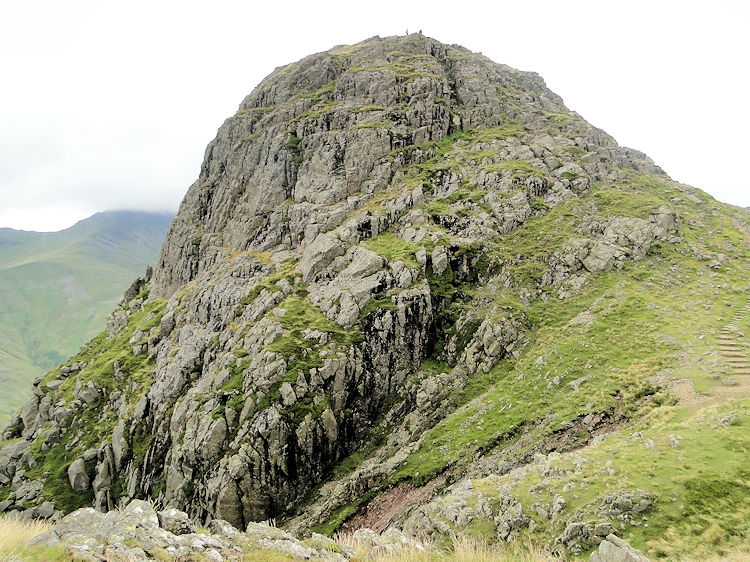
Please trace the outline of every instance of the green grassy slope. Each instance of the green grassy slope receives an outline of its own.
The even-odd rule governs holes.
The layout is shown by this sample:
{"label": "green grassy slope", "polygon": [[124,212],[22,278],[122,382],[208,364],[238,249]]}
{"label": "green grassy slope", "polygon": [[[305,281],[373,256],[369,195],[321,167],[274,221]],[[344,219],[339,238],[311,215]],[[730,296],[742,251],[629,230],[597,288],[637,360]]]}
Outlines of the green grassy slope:
{"label": "green grassy slope", "polygon": [[106,316],[132,279],[142,274],[146,265],[154,262],[171,217],[165,214],[124,211],[116,211],[97,214],[63,231],[50,233],[40,233],[0,229],[0,384],[4,390],[0,398],[0,426],[6,422],[11,412],[19,407],[28,391],[30,382],[50,368],[64,361],[87,340],[104,327]]}
{"label": "green grassy slope", "polygon": [[[718,352],[717,338],[725,325],[737,327],[740,341],[750,328],[750,318],[741,311],[750,302],[749,241],[742,215],[701,195],[702,201],[690,201],[666,186],[663,192],[633,190],[625,197],[595,189],[584,199],[594,199],[599,210],[610,200],[611,211],[635,216],[634,207],[657,194],[654,204],[668,201],[679,212],[683,241],[654,247],[643,261],[627,263],[623,270],[603,273],[571,299],[533,302],[526,310],[536,326],[532,343],[516,361],[503,363],[473,381],[458,409],[427,433],[422,446],[401,465],[391,481],[407,479],[418,485],[449,469],[453,475],[468,474],[474,488],[468,501],[501,505],[509,492],[535,520],[529,539],[548,544],[572,523],[612,523],[618,532],[654,558],[684,559],[724,553],[744,542],[750,531],[747,503],[750,492],[747,468],[750,376],[735,374]],[[606,496],[619,492],[643,492],[652,498],[652,507],[636,519],[622,522],[602,511]],[[544,218],[537,230],[534,219],[514,233],[515,247],[544,238],[544,229],[565,224]],[[492,522],[477,516],[468,526],[458,525],[454,531],[492,538],[496,532]],[[613,415],[614,425],[594,432],[581,421],[587,413]],[[536,514],[536,505],[549,506],[558,495],[566,500],[562,514],[550,518]],[[467,500],[449,494],[429,513],[438,518],[453,503]],[[525,465],[534,452],[573,451]],[[493,474],[503,462],[524,467],[503,476]],[[595,435],[615,429],[603,443],[582,447]],[[712,259],[724,254],[729,260],[720,266]]]}

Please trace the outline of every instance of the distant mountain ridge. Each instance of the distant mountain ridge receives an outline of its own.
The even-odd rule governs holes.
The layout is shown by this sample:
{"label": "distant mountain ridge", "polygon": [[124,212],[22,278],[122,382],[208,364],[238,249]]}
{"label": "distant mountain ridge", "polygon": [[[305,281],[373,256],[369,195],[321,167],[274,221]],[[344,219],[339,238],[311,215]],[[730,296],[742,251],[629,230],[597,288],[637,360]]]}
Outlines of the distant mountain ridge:
{"label": "distant mountain ridge", "polygon": [[0,401],[0,422],[6,421],[11,411],[18,408],[33,379],[71,355],[90,337],[103,328],[106,315],[132,279],[143,273],[144,266],[154,262],[172,216],[167,213],[119,210],[96,213],[67,229],[56,232],[37,232],[0,228],[0,382],[4,391]]}

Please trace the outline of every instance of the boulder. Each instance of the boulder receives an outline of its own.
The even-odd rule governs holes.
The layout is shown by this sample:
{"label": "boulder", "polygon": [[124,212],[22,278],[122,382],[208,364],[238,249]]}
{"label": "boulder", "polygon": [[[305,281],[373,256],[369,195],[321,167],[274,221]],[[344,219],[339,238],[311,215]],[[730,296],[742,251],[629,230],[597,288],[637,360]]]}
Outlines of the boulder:
{"label": "boulder", "polygon": [[157,512],[160,527],[176,535],[182,535],[195,532],[196,530],[194,523],[190,519],[188,515],[184,512],[173,508],[168,509]]}
{"label": "boulder", "polygon": [[590,558],[590,562],[649,562],[649,559],[639,551],[631,546],[624,540],[610,533],[600,544],[597,550],[592,553]]}
{"label": "boulder", "polygon": [[290,383],[286,382],[282,384],[279,391],[281,396],[284,406],[291,406],[296,402],[297,398],[293,388]]}
{"label": "boulder", "polygon": [[432,267],[434,275],[441,275],[445,272],[448,267],[448,260],[447,251],[446,247],[442,245],[437,245],[432,253]]}
{"label": "boulder", "polygon": [[90,479],[86,471],[84,462],[82,458],[79,458],[72,462],[68,469],[68,476],[70,485],[72,490],[79,493],[88,490],[91,484]]}

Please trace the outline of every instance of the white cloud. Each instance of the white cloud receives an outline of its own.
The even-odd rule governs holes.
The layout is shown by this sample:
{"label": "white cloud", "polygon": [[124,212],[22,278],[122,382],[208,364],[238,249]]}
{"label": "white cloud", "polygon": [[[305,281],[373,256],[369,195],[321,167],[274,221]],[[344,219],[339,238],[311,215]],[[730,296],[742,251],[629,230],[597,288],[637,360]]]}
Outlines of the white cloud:
{"label": "white cloud", "polygon": [[264,4],[222,0],[210,3],[136,0],[128,3],[39,0],[3,6],[0,16],[0,61],[4,83],[0,94],[0,226],[53,229],[68,225],[52,218],[67,216],[71,222],[90,212],[112,208],[175,209],[189,184],[196,179],[205,146],[218,128],[259,81],[274,68],[337,44],[356,42],[376,34],[384,36],[422,28],[427,35],[482,52],[497,62],[540,73],[569,106],[628,146],[647,152],[677,180],[699,186],[723,201],[750,206],[750,184],[744,172],[750,116],[742,107],[749,84],[745,58],[750,49],[748,8],[745,2],[631,1],[626,4],[595,1],[479,2],[379,2],[377,6],[345,2],[289,2]]}

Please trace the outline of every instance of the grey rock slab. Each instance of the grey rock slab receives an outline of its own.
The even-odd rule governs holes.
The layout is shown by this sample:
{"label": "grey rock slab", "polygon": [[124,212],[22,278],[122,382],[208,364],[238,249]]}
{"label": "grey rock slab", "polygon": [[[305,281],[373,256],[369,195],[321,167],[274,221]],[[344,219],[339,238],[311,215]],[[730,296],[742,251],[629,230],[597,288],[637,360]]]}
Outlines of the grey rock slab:
{"label": "grey rock slab", "polygon": [[55,512],[55,504],[50,501],[46,501],[40,505],[37,509],[39,517],[43,519],[47,519],[53,516]]}
{"label": "grey rock slab", "polygon": [[592,553],[590,557],[590,562],[649,562],[649,559],[639,551],[631,546],[624,540],[610,533],[600,544],[597,550]]}
{"label": "grey rock slab", "polygon": [[157,512],[160,527],[176,535],[182,535],[190,533],[195,533],[196,529],[194,524],[186,513],[174,508],[171,508]]}
{"label": "grey rock slab", "polygon": [[49,389],[53,391],[57,390],[64,382],[64,381],[57,379],[55,379],[45,384],[45,386]]}
{"label": "grey rock slab", "polygon": [[448,262],[447,249],[442,245],[437,245],[434,249],[432,253],[432,265],[433,273],[438,276],[443,274],[448,267]]}
{"label": "grey rock slab", "polygon": [[43,489],[43,482],[39,480],[27,480],[20,485],[15,491],[16,502],[21,503],[19,502],[30,501],[36,498]]}
{"label": "grey rock slab", "polygon": [[228,539],[233,539],[241,532],[233,526],[228,522],[224,520],[218,519],[213,519],[209,524],[209,528],[213,534],[221,536]]}
{"label": "grey rock slab", "polygon": [[335,441],[338,437],[338,425],[334,414],[332,410],[328,407],[321,416],[321,422],[326,433],[331,441]]}
{"label": "grey rock slab", "polygon": [[337,257],[343,255],[346,250],[346,246],[338,237],[334,232],[328,232],[320,235],[305,249],[299,264],[299,268],[303,276],[303,281],[307,282],[316,274],[324,269]]}
{"label": "grey rock slab", "polygon": [[613,266],[617,258],[624,254],[621,248],[613,244],[597,241],[590,250],[589,254],[581,260],[586,270],[592,273],[598,273],[610,270]]}
{"label": "grey rock slab", "polygon": [[75,492],[84,492],[90,488],[90,479],[86,471],[84,462],[82,458],[79,458],[72,462],[67,471],[70,485],[72,490]]}
{"label": "grey rock slab", "polygon": [[297,397],[295,393],[293,388],[289,382],[284,382],[279,390],[284,406],[291,406],[297,401]]}
{"label": "grey rock slab", "polygon": [[116,425],[112,434],[112,449],[114,457],[115,468],[119,473],[123,457],[127,455],[128,451],[128,444],[124,435],[125,421],[121,419]]}

